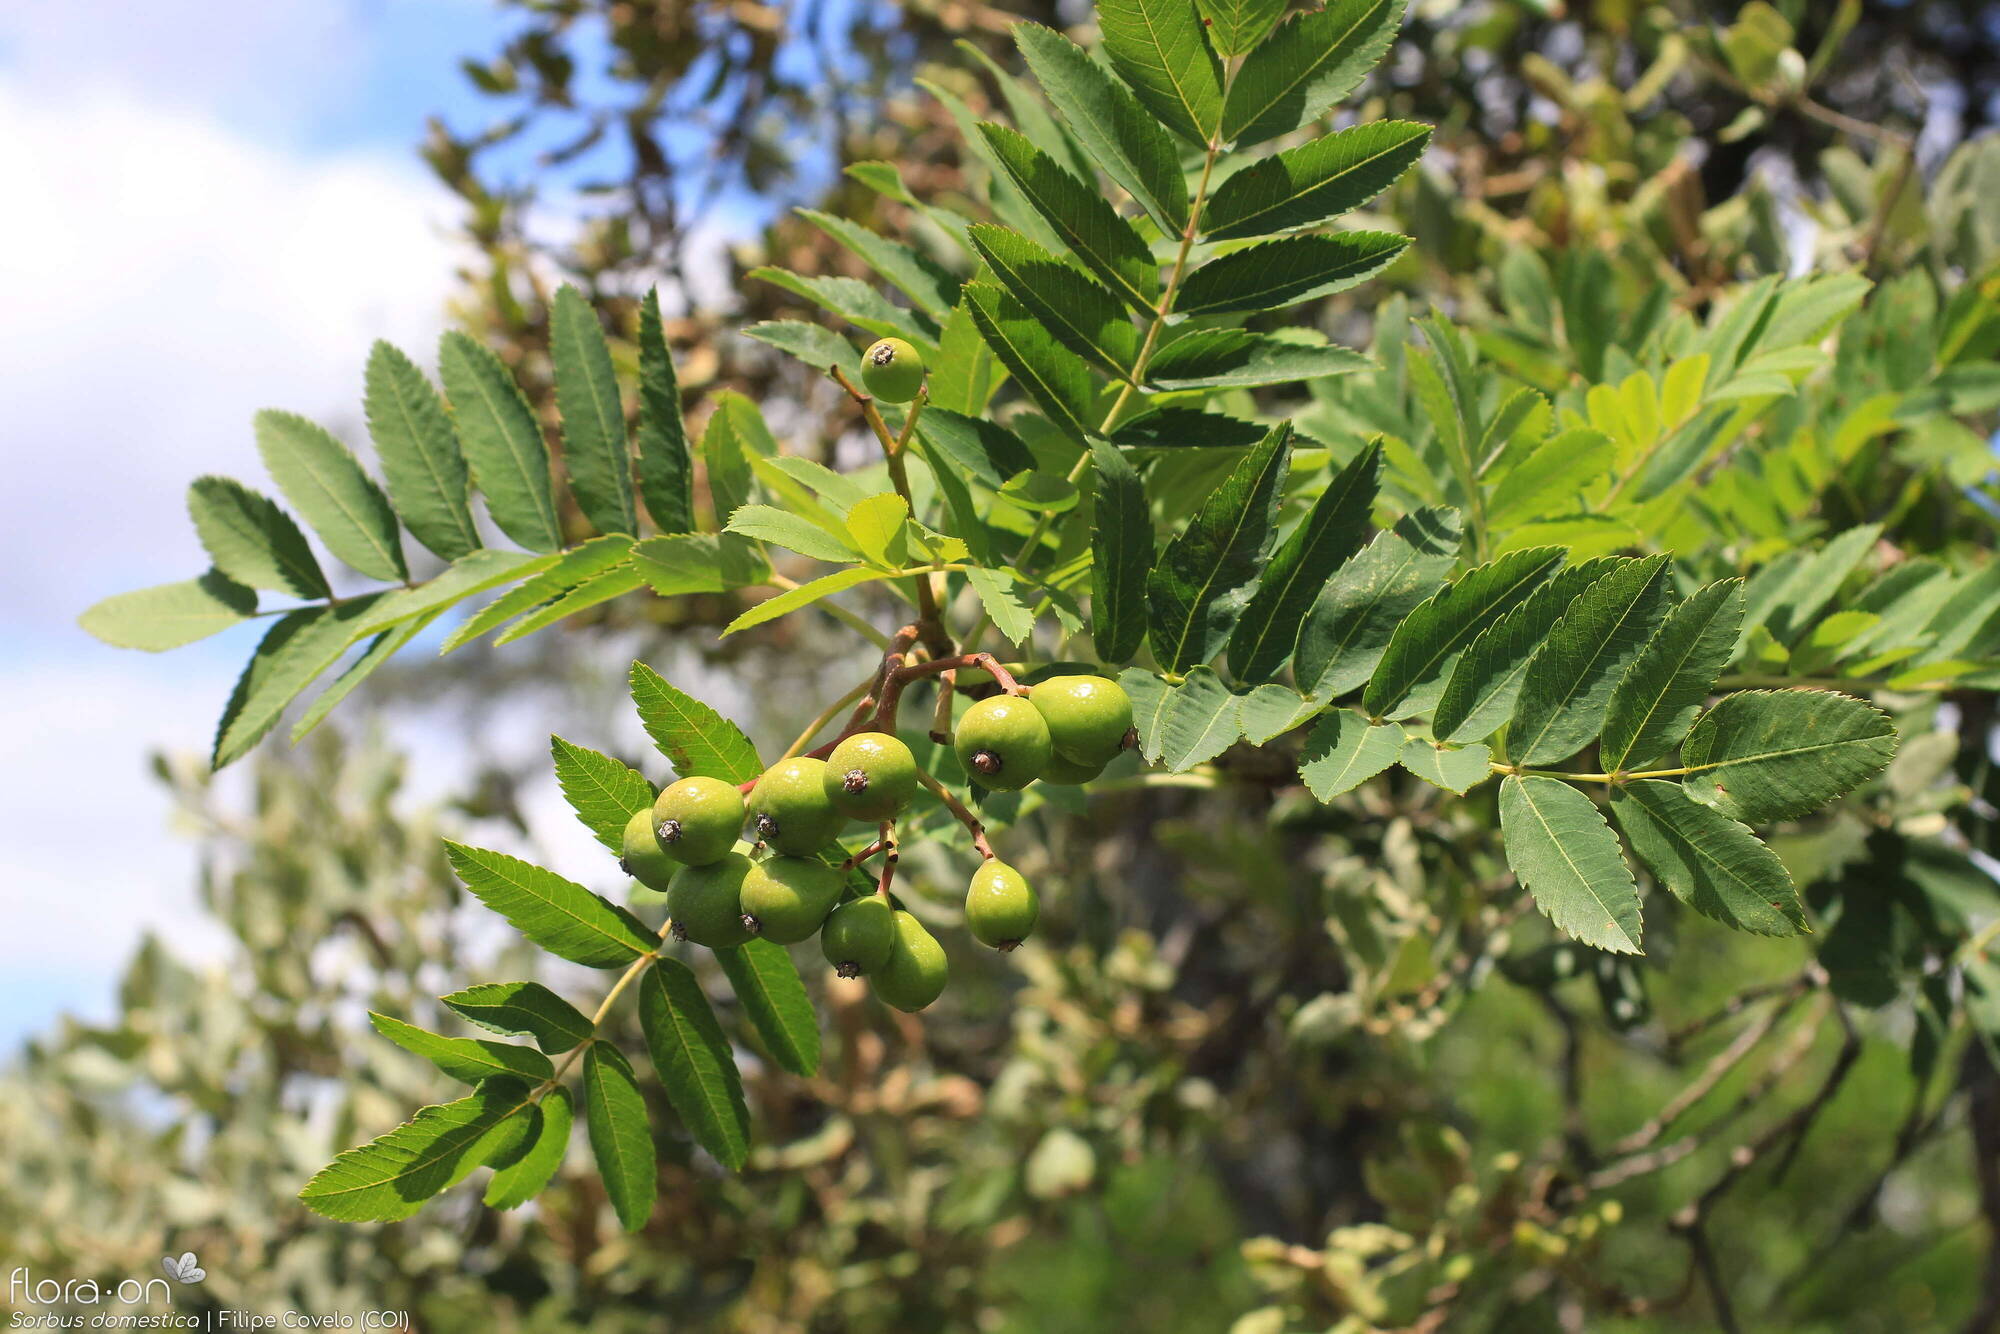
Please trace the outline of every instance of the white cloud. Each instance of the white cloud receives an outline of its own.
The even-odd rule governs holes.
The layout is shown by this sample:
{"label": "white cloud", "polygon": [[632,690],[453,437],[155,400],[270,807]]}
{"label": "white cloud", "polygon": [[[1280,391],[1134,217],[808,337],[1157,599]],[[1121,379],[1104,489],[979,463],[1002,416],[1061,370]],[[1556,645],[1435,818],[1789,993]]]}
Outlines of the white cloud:
{"label": "white cloud", "polygon": [[182,512],[184,485],[199,471],[231,471],[261,485],[248,423],[259,406],[283,406],[324,418],[357,419],[362,367],[370,340],[386,336],[423,354],[439,326],[454,254],[446,232],[453,204],[411,161],[373,153],[298,160],[258,145],[214,119],[97,88],[55,98],[0,79],[0,175],[12,203],[0,213],[0,287],[11,309],[0,323],[0,454],[13,488],[35,499],[0,529],[0,552],[17,573],[0,592],[0,624],[27,618],[44,628],[65,622],[90,601],[130,585],[184,577],[206,564]]}
{"label": "white cloud", "polygon": [[[194,847],[170,831],[167,797],[145,772],[150,749],[201,753],[255,631],[235,631],[222,642],[159,656],[113,650],[83,636],[73,619],[90,601],[131,587],[189,576],[207,564],[184,514],[184,486],[198,472],[225,471],[266,487],[249,431],[258,407],[286,406],[338,426],[358,423],[363,362],[372,339],[388,336],[427,360],[452,282],[451,200],[402,152],[293,156],[189,103],[148,98],[146,81],[49,80],[46,58],[34,75],[0,72],[0,300],[0,456],[10,502],[0,544],[0,732],[8,741],[0,773],[0,974],[9,978],[0,1041],[45,1025],[58,1007],[103,1013],[112,981],[142,929],[155,928],[193,957],[213,957],[220,938],[194,907]],[[106,40],[143,48],[145,23]],[[19,32],[0,22],[0,46]]]}

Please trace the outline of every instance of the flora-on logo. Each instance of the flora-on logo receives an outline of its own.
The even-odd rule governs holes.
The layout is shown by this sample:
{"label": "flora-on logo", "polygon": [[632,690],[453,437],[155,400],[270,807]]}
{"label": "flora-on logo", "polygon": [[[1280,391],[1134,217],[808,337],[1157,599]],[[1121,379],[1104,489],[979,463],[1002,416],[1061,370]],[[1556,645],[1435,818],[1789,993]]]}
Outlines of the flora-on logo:
{"label": "flora-on logo", "polygon": [[206,1278],[206,1271],[199,1267],[195,1253],[188,1251],[177,1258],[170,1255],[162,1257],[161,1267],[168,1276],[177,1282],[188,1285],[198,1284]]}

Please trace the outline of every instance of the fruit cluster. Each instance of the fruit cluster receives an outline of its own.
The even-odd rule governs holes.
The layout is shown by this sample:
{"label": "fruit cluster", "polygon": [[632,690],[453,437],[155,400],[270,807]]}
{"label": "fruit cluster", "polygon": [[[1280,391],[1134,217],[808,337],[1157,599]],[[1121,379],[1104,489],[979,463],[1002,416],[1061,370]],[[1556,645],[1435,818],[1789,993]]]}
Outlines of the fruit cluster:
{"label": "fruit cluster", "polygon": [[[922,788],[934,792],[972,831],[984,859],[967,888],[964,916],[971,933],[985,945],[1010,951],[1032,932],[1040,910],[1036,893],[1018,871],[995,857],[967,808],[920,768],[910,748],[892,733],[895,701],[903,681],[891,662],[882,671],[880,705],[870,719],[817,752],[784,758],[742,788],[707,776],[679,779],[631,817],[624,832],[623,867],[644,885],[665,893],[673,936],[718,950],[737,947],[755,936],[788,946],[818,934],[827,960],[844,977],[867,977],[876,996],[902,1011],[921,1011],[942,993],[949,969],[943,948],[915,916],[894,906],[890,893],[896,854],[894,822]],[[1005,693],[975,702],[963,712],[950,740],[965,772],[986,789],[1015,792],[1036,781],[1078,785],[1096,777],[1133,738],[1131,700],[1116,682],[1094,675],[1058,675],[1029,688],[1000,672]],[[833,856],[836,838],[852,820],[878,823],[880,839],[844,861]],[[848,870],[881,853],[886,859],[878,891],[847,898]],[[943,664],[929,663],[906,671],[927,674]]]}

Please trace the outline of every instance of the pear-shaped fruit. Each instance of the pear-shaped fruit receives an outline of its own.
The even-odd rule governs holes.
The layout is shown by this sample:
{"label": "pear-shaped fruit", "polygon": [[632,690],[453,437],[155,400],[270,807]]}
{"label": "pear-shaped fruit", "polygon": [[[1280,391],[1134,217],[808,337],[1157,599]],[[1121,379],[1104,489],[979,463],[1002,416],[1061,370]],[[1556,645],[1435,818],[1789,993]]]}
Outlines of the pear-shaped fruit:
{"label": "pear-shaped fruit", "polygon": [[956,754],[972,779],[990,790],[1009,791],[1025,788],[1045,771],[1053,750],[1049,728],[1034,705],[1020,696],[1001,695],[976,702],[961,717],[953,734]]}
{"label": "pear-shaped fruit", "polygon": [[666,856],[685,865],[705,865],[718,861],[732,850],[744,825],[745,803],[737,786],[711,777],[696,776],[682,779],[668,786],[658,797],[652,809],[656,839]]}
{"label": "pear-shaped fruit", "polygon": [[731,851],[713,863],[679,868],[669,886],[667,907],[674,935],[717,950],[741,945],[751,937],[742,920],[741,891],[753,864],[743,854]]}
{"label": "pear-shaped fruit", "polygon": [[1029,698],[1048,726],[1055,752],[1084,764],[1096,763],[1101,767],[1117,756],[1134,721],[1133,708],[1127,692],[1115,681],[1096,675],[1056,676],[1033,686]]}
{"label": "pear-shaped fruit", "polygon": [[1106,766],[1105,763],[1081,763],[1058,750],[1053,753],[1041,777],[1041,782],[1057,785],[1081,785],[1094,780],[1101,775]]}
{"label": "pear-shaped fruit", "polygon": [[874,994],[885,1003],[905,1012],[919,1012],[936,1000],[945,987],[948,976],[948,962],[943,948],[932,934],[910,913],[899,910],[894,913],[895,939],[886,963],[869,978]]}
{"label": "pear-shaped fruit", "polygon": [[921,356],[915,347],[903,339],[891,337],[879,340],[864,351],[861,358],[862,383],[869,394],[885,402],[904,403],[915,398],[924,381],[925,367]]}
{"label": "pear-shaped fruit", "polygon": [[785,855],[800,857],[811,855],[832,841],[846,822],[846,817],[828,801],[825,782],[826,763],[820,759],[800,756],[775,764],[759,778],[747,801],[747,811],[754,836]]}
{"label": "pear-shaped fruit", "polygon": [[967,924],[973,935],[983,943],[1003,951],[1012,950],[1031,934],[1039,914],[1039,902],[1034,890],[1015,868],[997,860],[986,860],[973,876],[968,889],[965,907]]}
{"label": "pear-shaped fruit", "polygon": [[646,806],[633,813],[624,829],[621,868],[650,889],[665,893],[680,864],[668,856],[657,840],[651,806]]}
{"label": "pear-shaped fruit", "polygon": [[873,822],[891,818],[907,804],[919,787],[917,763],[908,747],[895,736],[880,732],[861,732],[843,739],[827,756],[824,778],[825,793],[832,806],[853,819]]}
{"label": "pear-shaped fruit", "polygon": [[839,898],[845,876],[838,869],[821,861],[791,856],[780,856],[753,863],[743,881],[740,900],[743,927],[775,943],[788,945],[804,941],[818,931]]}
{"label": "pear-shaped fruit", "polygon": [[894,914],[887,899],[879,895],[871,895],[839,904],[827,917],[819,935],[826,959],[840,976],[849,978],[874,974],[885,965],[896,942]]}

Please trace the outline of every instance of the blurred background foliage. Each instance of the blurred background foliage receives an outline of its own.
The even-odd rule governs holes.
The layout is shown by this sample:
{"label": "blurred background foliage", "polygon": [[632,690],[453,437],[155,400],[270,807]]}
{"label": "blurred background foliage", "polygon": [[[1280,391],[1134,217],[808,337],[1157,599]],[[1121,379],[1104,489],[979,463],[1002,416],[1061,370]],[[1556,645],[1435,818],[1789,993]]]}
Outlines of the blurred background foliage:
{"label": "blurred background foliage", "polygon": [[[842,644],[796,618],[718,647],[712,631],[728,607],[623,598],[500,660],[481,650],[382,674],[361,708],[299,749],[264,748],[247,798],[224,797],[192,761],[158,761],[204,854],[202,901],[230,942],[223,964],[194,968],[150,942],[130,962],[110,1024],[67,1022],[32,1042],[0,1083],[0,1253],[43,1274],[151,1273],[160,1253],[197,1250],[212,1274],[194,1301],[259,1309],[403,1308],[423,1330],[1340,1330],[1983,1331],[2000,1325],[2000,968],[1988,961],[2000,899],[1979,855],[2000,852],[1989,694],[1876,695],[1912,742],[1856,802],[1774,840],[1823,922],[1821,938],[1779,942],[1737,936],[1686,912],[1649,913],[1649,955],[1617,960],[1561,941],[1509,894],[1488,808],[1394,778],[1320,807],[1241,752],[1222,791],[1133,790],[1038,815],[1014,837],[1050,906],[1041,940],[1012,956],[957,960],[956,986],[921,1022],[870,1004],[862,986],[815,974],[830,1058],[812,1082],[749,1065],[763,1147],[740,1177],[670,1152],[648,1229],[621,1235],[584,1163],[530,1211],[497,1215],[461,1191],[404,1224],[358,1228],[309,1219],[292,1194],[314,1165],[440,1093],[439,1077],[367,1030],[366,1009],[437,1020],[435,997],[471,976],[528,976],[531,952],[464,914],[437,840],[503,825],[523,840],[545,732],[604,738],[632,656],[718,681],[757,739],[782,745],[814,709]],[[2000,240],[2000,6],[1964,0],[1846,3],[1709,0],[1426,0],[1354,112],[1436,123],[1430,156],[1378,209],[1419,241],[1382,282],[1314,312],[1326,332],[1376,349],[1382,371],[1320,383],[1301,429],[1353,433],[1409,401],[1396,352],[1409,316],[1440,305],[1514,378],[1556,396],[1620,378],[1653,330],[1758,276],[1819,270],[1877,281],[1824,373],[1760,424],[1696,507],[1714,572],[1759,565],[1822,533],[1879,522],[1885,562],[1920,555],[1957,570],[1991,550],[2000,498],[1992,473]],[[453,314],[545,387],[546,296],[573,280],[629,331],[640,293],[659,283],[690,409],[721,387],[754,397],[792,449],[834,460],[844,445],[837,392],[733,330],[802,308],[751,269],[866,273],[791,207],[814,206],[926,244],[982,194],[933,83],[981,110],[1002,98],[983,59],[1012,68],[1009,22],[1080,22],[1073,6],[651,0],[505,0],[516,36],[461,67],[493,104],[489,124],[429,128],[423,156],[463,202],[467,263]],[[403,792],[405,763],[384,737],[419,715],[469,737],[461,802],[427,810]],[[908,193],[870,189],[846,167],[891,161]],[[519,744],[474,739],[490,716],[526,719]]]}

